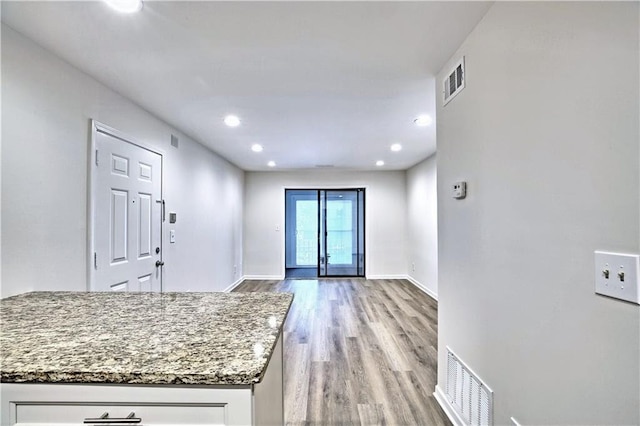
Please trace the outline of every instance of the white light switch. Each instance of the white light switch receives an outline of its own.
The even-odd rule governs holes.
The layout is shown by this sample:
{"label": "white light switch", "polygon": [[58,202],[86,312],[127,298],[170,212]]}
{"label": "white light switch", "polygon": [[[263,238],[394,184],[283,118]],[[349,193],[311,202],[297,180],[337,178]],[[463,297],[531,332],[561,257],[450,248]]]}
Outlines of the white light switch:
{"label": "white light switch", "polygon": [[595,251],[595,293],[635,303],[640,305],[640,298],[638,290],[638,281],[640,262],[640,256],[633,254],[625,254],[597,251]]}
{"label": "white light switch", "polygon": [[170,230],[170,243],[175,243],[175,230]]}

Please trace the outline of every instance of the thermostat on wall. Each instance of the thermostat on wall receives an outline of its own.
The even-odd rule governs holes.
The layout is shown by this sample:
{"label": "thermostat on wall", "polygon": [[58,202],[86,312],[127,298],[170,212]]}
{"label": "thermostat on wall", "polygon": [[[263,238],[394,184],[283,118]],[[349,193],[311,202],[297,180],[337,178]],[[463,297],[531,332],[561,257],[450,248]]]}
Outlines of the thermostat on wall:
{"label": "thermostat on wall", "polygon": [[458,199],[464,199],[466,196],[466,182],[462,181],[460,182],[455,182],[453,185],[453,190],[452,194],[453,198]]}

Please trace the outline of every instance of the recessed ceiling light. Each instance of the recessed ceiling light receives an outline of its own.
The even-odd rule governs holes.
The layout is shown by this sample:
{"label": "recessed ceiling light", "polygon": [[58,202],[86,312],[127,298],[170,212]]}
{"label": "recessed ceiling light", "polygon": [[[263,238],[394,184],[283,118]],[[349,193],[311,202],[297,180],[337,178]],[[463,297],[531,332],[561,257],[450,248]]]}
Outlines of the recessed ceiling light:
{"label": "recessed ceiling light", "polygon": [[414,119],[414,123],[418,126],[422,127],[431,125],[433,120],[432,119],[429,115],[421,115]]}
{"label": "recessed ceiling light", "polygon": [[237,116],[233,115],[229,115],[224,118],[224,122],[227,126],[232,127],[236,127],[240,125],[240,120]]}
{"label": "recessed ceiling light", "polygon": [[384,165],[385,164],[384,161],[380,160],[379,159],[376,163],[376,167],[377,166],[379,167]]}
{"label": "recessed ceiling light", "polygon": [[263,151],[263,147],[259,144],[255,144],[250,148],[255,152],[261,152]]}
{"label": "recessed ceiling light", "polygon": [[267,167],[275,167],[276,165],[277,164],[273,161],[269,161],[267,165],[269,166]]}
{"label": "recessed ceiling light", "polygon": [[142,0],[104,0],[109,6],[119,12],[124,13],[132,13],[137,12],[141,10],[143,6]]}
{"label": "recessed ceiling light", "polygon": [[392,151],[397,152],[401,150],[402,150],[402,145],[398,143],[394,143],[396,144],[392,144],[390,148],[391,150]]}

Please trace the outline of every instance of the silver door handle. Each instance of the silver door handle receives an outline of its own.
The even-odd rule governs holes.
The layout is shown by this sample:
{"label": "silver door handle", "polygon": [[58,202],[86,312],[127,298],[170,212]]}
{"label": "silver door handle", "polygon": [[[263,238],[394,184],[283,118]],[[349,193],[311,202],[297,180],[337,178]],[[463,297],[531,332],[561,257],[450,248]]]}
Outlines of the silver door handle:
{"label": "silver door handle", "polygon": [[157,262],[156,260],[155,266],[158,267],[164,266],[164,262],[159,260]]}
{"label": "silver door handle", "polygon": [[110,418],[108,412],[104,412],[100,417],[96,418],[84,418],[84,424],[136,424],[142,422],[142,418],[135,417],[135,413],[131,412],[126,418]]}
{"label": "silver door handle", "polygon": [[161,218],[162,222],[165,222],[165,200],[156,200],[156,203],[161,203]]}

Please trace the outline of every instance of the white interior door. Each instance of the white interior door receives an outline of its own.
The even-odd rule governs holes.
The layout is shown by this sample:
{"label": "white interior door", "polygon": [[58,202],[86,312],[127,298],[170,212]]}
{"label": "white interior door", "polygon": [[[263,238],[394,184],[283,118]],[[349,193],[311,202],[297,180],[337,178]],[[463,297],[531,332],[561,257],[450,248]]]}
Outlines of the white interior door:
{"label": "white interior door", "polygon": [[94,258],[91,290],[100,291],[161,291],[162,261],[161,242],[162,210],[161,184],[162,180],[162,159],[161,155],[129,142],[122,138],[97,127],[95,134],[95,157],[93,163],[92,199],[94,204],[93,213],[93,240]]}

